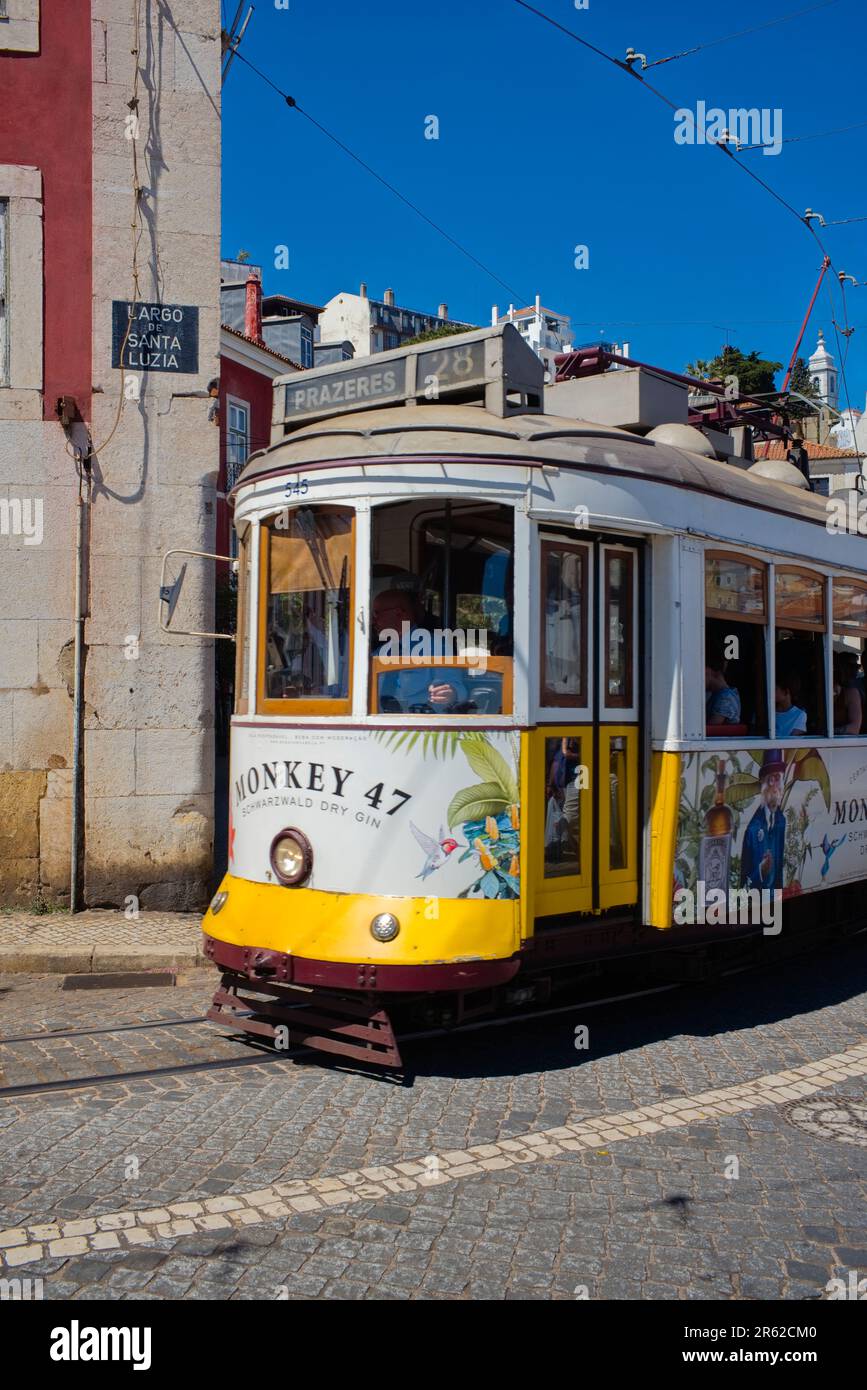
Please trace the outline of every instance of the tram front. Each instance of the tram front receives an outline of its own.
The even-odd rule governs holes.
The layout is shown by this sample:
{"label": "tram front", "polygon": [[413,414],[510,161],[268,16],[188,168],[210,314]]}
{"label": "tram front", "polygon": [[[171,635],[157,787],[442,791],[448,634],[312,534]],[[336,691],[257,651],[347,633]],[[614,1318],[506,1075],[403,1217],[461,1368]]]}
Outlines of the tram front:
{"label": "tram front", "polygon": [[[526,685],[532,622],[515,594],[528,596],[529,524],[523,500],[528,470],[517,461],[462,454],[462,436],[480,429],[486,413],[468,404],[407,405],[411,377],[421,384],[437,364],[439,392],[466,401],[475,384],[490,411],[493,387],[502,405],[526,413],[541,404],[540,364],[514,330],[468,335],[446,351],[417,350],[303,375],[304,428],[283,437],[250,462],[234,493],[239,565],[236,701],[231,731],[228,871],[204,920],[206,954],[225,972],[210,1015],[255,1032],[369,1060],[399,1061],[389,1015],[402,997],[448,995],[452,1015],[508,983],[519,967],[522,934],[521,695]],[[322,425],[322,415],[339,413],[322,394],[375,385],[397,379],[397,402]],[[518,356],[522,373],[502,369],[508,351]]]}

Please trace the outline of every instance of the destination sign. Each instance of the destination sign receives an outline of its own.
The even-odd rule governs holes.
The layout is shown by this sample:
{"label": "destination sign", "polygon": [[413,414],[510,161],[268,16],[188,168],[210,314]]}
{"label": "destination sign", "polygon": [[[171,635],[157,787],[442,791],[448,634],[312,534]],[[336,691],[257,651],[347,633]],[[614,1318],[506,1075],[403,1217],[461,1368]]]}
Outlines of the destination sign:
{"label": "destination sign", "polygon": [[425,352],[418,357],[417,370],[417,386],[428,388],[424,394],[432,396],[450,388],[467,386],[485,381],[485,341],[474,342],[448,346]]}
{"label": "destination sign", "polygon": [[199,307],[193,306],[112,301],[112,367],[122,366],[138,371],[160,371],[193,374],[199,371]]}
{"label": "destination sign", "polygon": [[314,379],[312,373],[299,374],[297,381],[285,386],[285,416],[317,414],[323,411],[330,414],[332,407],[351,405],[361,409],[370,404],[381,404],[404,399],[405,393],[405,364],[381,364],[373,359],[363,365]]}
{"label": "destination sign", "polygon": [[274,440],[303,423],[381,406],[416,402],[420,406],[452,402],[478,401],[495,414],[504,415],[520,410],[541,410],[544,366],[511,323],[506,323],[378,354],[362,360],[340,362],[282,376],[275,383]]}

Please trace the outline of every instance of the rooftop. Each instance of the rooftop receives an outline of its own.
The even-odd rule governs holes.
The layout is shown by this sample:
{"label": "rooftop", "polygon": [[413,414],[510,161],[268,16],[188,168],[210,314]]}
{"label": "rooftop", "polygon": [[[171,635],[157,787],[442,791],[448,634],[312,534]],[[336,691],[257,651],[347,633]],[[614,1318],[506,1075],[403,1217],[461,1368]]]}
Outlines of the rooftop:
{"label": "rooftop", "polygon": [[[809,460],[815,460],[849,458],[855,460],[864,456],[858,450],[844,449],[834,446],[819,444],[808,439],[803,441]],[[785,460],[793,445],[781,440],[772,440],[756,446],[756,458],[776,460]]]}
{"label": "rooftop", "polygon": [[287,357],[267,344],[252,337],[226,324],[221,324],[221,331],[231,335],[255,347],[281,362],[285,363],[299,371],[305,370],[300,364]]}

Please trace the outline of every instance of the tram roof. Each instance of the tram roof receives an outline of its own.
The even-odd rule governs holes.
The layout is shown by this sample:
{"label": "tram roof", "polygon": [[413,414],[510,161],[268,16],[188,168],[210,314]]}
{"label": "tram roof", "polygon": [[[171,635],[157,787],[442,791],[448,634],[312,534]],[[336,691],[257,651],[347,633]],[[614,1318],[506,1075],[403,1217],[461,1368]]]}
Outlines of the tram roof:
{"label": "tram roof", "polygon": [[546,414],[498,416],[477,405],[416,405],[370,409],[302,427],[251,456],[232,493],[259,480],[298,470],[337,467],[350,461],[367,462],[438,457],[518,466],[549,465],[603,474],[624,475],[724,497],[728,501],[762,507],[826,525],[826,498],[738,467],[604,425]]}

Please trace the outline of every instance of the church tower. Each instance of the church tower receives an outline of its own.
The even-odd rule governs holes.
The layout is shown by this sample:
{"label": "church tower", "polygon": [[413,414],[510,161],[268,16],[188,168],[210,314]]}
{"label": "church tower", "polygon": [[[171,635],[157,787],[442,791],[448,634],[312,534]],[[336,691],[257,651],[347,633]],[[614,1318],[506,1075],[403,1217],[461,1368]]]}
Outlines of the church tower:
{"label": "church tower", "polygon": [[823,331],[819,329],[817,348],[808,360],[809,373],[821,400],[824,404],[836,409],[838,404],[838,384],[836,362],[825,346]]}

